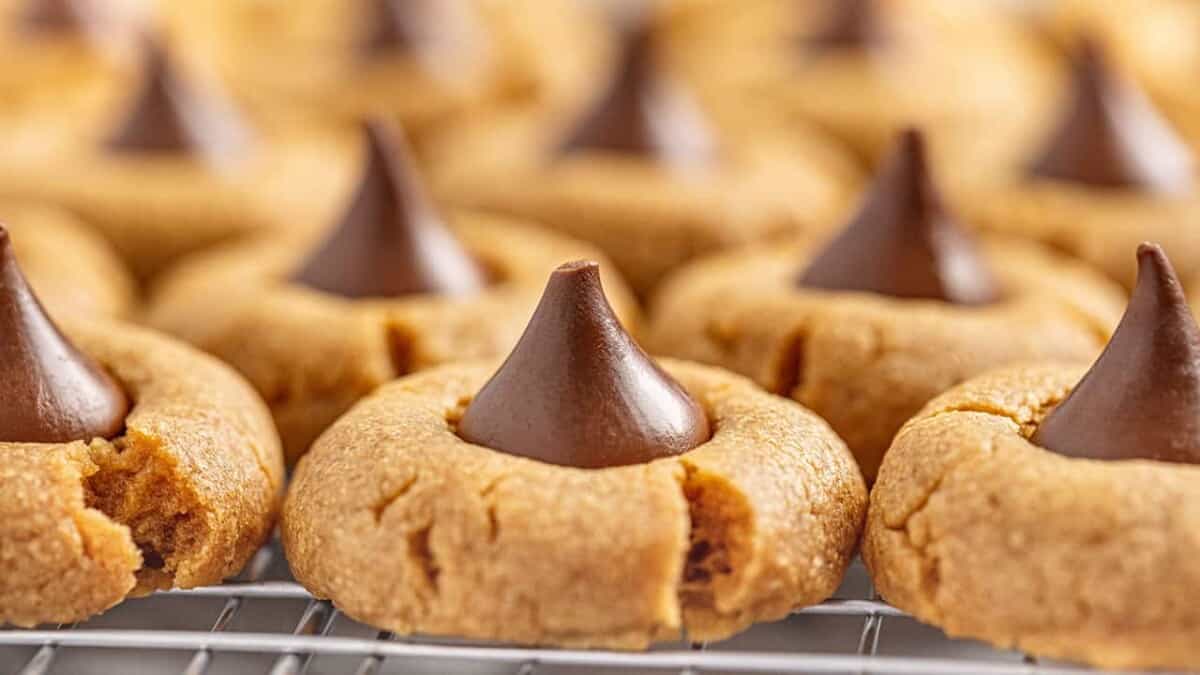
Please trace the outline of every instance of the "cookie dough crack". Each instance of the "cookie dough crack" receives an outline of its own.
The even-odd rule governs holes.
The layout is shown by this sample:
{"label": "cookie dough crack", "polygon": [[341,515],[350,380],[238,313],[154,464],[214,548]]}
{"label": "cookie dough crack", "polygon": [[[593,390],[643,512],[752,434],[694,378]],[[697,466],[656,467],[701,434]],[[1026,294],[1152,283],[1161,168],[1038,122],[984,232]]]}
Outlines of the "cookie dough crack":
{"label": "cookie dough crack", "polygon": [[969,402],[941,408],[928,415],[925,419],[932,419],[941,415],[959,413],[972,413],[988,415],[1004,419],[1010,422],[1019,429],[1023,429],[1031,421],[1025,420],[1017,413],[995,406],[991,406],[984,403]]}
{"label": "cookie dough crack", "polygon": [[495,496],[495,492],[499,485],[504,479],[504,475],[491,480],[480,490],[479,495],[485,506],[485,514],[488,521],[488,537],[489,543],[495,543],[499,537],[500,531],[500,526],[497,513],[497,504]]}
{"label": "cookie dough crack", "polygon": [[180,472],[176,459],[154,438],[131,430],[123,437],[111,442],[97,442],[89,447],[90,456],[98,470],[83,480],[85,503],[115,522],[128,528],[133,542],[142,552],[143,565],[136,573],[139,592],[169,587],[179,581],[186,586],[192,575],[189,563],[197,558],[208,526],[203,517],[205,510],[192,485]]}
{"label": "cookie dough crack", "polygon": [[420,572],[423,576],[426,586],[435,597],[439,594],[439,578],[441,569],[431,546],[431,538],[434,525],[430,523],[409,533],[406,538],[408,557],[414,568]]}
{"label": "cookie dough crack", "polygon": [[371,509],[374,521],[377,525],[381,523],[384,514],[391,505],[405,496],[415,487],[419,479],[419,475],[415,473],[403,481],[399,487],[389,493],[375,504]]}
{"label": "cookie dough crack", "polygon": [[1065,399],[1067,391],[1052,395],[1035,406],[1025,407],[1018,411],[1013,411],[979,402],[969,402],[941,408],[929,415],[927,419],[950,413],[971,413],[984,414],[1008,420],[1015,425],[1023,437],[1029,438],[1040,423],[1052,409]]}
{"label": "cookie dough crack", "polygon": [[[994,446],[994,438],[989,438],[985,447],[981,448],[979,454],[964,457],[946,465],[933,483],[914,507],[903,518],[897,525],[885,523],[886,527],[902,536],[905,544],[917,559],[921,573],[919,589],[923,605],[933,616],[922,617],[936,624],[941,613],[938,604],[938,593],[940,586],[940,559],[929,550],[936,544],[937,537],[931,532],[926,532],[922,541],[918,541],[913,532],[913,521],[920,518],[928,508],[932,500],[941,489],[947,477],[964,466],[992,453]],[[989,415],[989,411],[972,411]]]}
{"label": "cookie dough crack", "polygon": [[706,472],[687,461],[680,461],[684,472],[680,479],[680,488],[689,510],[688,548],[683,562],[678,592],[682,608],[708,609],[722,615],[738,611],[722,607],[724,599],[741,587],[753,555],[753,514],[743,495],[726,483],[722,477]]}
{"label": "cookie dough crack", "polygon": [[776,363],[775,386],[772,392],[781,396],[790,397],[803,386],[804,374],[806,363],[806,349],[808,336],[806,331],[803,327],[793,332],[791,336],[786,339],[784,347]]}

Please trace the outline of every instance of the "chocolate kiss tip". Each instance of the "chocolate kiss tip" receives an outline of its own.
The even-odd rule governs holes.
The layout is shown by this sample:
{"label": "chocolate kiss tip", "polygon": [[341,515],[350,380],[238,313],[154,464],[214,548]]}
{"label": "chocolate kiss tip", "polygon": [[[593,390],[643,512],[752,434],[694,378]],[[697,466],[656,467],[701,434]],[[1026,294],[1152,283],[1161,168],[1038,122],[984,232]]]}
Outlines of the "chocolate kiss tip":
{"label": "chocolate kiss tip", "polygon": [[406,51],[414,46],[407,25],[413,19],[406,13],[420,11],[415,8],[409,9],[413,3],[409,0],[403,0],[403,10],[395,0],[363,0],[367,17],[364,33],[359,44],[359,51],[366,56],[373,56],[395,51]]}
{"label": "chocolate kiss tip", "polygon": [[652,25],[645,20],[627,31],[619,63],[603,95],[567,134],[557,148],[557,156],[565,156],[583,150],[608,151],[658,159],[670,165],[685,168],[709,166],[716,161],[718,152],[715,134],[698,104],[675,82],[671,81],[656,69]]}
{"label": "chocolate kiss tip", "polygon": [[1142,244],[1137,251],[1138,279],[1124,316],[1104,351],[1066,399],[1049,413],[1031,437],[1032,442],[1056,453],[1072,457],[1105,460],[1141,459],[1193,464],[1200,463],[1200,330],[1187,304],[1181,284],[1163,250],[1156,244]]}
{"label": "chocolate kiss tip", "polygon": [[118,127],[107,140],[106,146],[110,151],[139,153],[144,152],[187,152],[193,150],[193,141],[188,132],[186,120],[177,100],[167,57],[162,47],[155,39],[146,38],[143,44],[143,64],[141,88],[132,102],[132,107]]}
{"label": "chocolate kiss tip", "polygon": [[874,0],[828,0],[825,21],[819,30],[809,36],[807,42],[809,46],[821,49],[844,48],[857,49],[875,47],[885,41]]}
{"label": "chocolate kiss tip", "polygon": [[86,16],[78,6],[76,0],[30,0],[19,17],[20,24],[23,28],[32,32],[43,33],[71,33],[84,32],[89,22]]}
{"label": "chocolate kiss tip", "polygon": [[655,364],[620,325],[602,291],[598,264],[585,261],[563,265],[552,273],[541,300],[517,346],[467,408],[458,426],[459,435],[468,442],[553,464],[584,468],[597,468],[641,463],[686,452],[707,441],[710,435],[706,413],[677,382]]}
{"label": "chocolate kiss tip", "polygon": [[8,233],[0,227],[0,401],[0,442],[19,443],[57,443],[114,437],[122,431],[130,404],[122,389],[102,368],[72,345],[48,317],[28,286],[13,253]]}
{"label": "chocolate kiss tip", "polygon": [[1071,101],[1041,151],[1027,169],[1030,176],[1075,182],[1102,188],[1136,189],[1154,193],[1172,194],[1188,191],[1193,183],[1193,160],[1188,147],[1155,109],[1146,97],[1113,75],[1098,43],[1085,39],[1078,46],[1073,60]]}
{"label": "chocolate kiss tip", "polygon": [[158,152],[203,155],[206,159],[222,161],[241,153],[249,135],[243,123],[231,107],[218,100],[200,97],[175,75],[167,52],[156,38],[147,36],[143,41],[143,61],[141,86],[130,103],[130,110],[104,143],[109,152],[135,154]]}
{"label": "chocolate kiss tip", "polygon": [[868,292],[902,298],[939,300],[964,305],[986,304],[997,300],[1000,294],[993,276],[971,237],[944,208],[929,170],[923,134],[908,128],[899,134],[890,158],[878,173],[859,210],[844,230],[819,253],[798,278],[799,285],[827,290]]}
{"label": "chocolate kiss tip", "polygon": [[294,276],[293,280],[319,290],[351,298],[400,296],[426,293],[467,294],[479,291],[488,284],[484,272],[447,229],[426,195],[407,147],[398,131],[388,124],[372,121],[365,125],[367,156],[364,172],[350,203],[330,235],[309,257]]}
{"label": "chocolate kiss tip", "polygon": [[474,34],[479,27],[478,7],[461,0],[358,0],[363,6],[363,27],[354,46],[360,56],[366,60],[393,55],[419,55],[423,61],[440,59],[439,53],[443,48],[469,52],[480,46]]}

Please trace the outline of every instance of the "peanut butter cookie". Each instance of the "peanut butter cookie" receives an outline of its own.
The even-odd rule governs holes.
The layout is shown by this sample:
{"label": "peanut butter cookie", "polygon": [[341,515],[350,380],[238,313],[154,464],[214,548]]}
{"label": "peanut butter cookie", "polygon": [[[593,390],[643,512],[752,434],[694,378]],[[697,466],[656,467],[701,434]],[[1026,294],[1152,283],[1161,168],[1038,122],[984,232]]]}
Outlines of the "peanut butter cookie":
{"label": "peanut butter cookie", "polygon": [[1186,277],[1200,272],[1200,191],[1196,188],[1194,159],[1187,145],[1135,85],[1108,66],[1099,43],[1084,41],[1077,47],[1060,114],[1050,126],[998,153],[969,151],[969,157],[950,160],[954,166],[976,165],[975,169],[956,173],[952,190],[966,219],[981,228],[1038,240],[1089,263],[1130,289],[1136,272],[1127,254],[1146,238],[1160,242]]}
{"label": "peanut butter cookie", "polygon": [[490,380],[493,364],[453,364],[398,380],[365,399],[321,437],[297,469],[285,508],[283,539],[293,572],[306,587],[358,620],[404,634],[416,632],[540,644],[639,649],[659,640],[724,638],[758,621],[780,619],[795,607],[822,601],[836,589],[853,553],[866,499],[864,483],[843,443],[819,418],[792,402],[764,393],[747,380],[719,370],[676,361],[654,364],[626,334],[605,302],[595,262],[559,267],[518,346]]}
{"label": "peanut butter cookie", "polygon": [[26,626],[82,620],[131,596],[163,588],[208,585],[235,574],[270,533],[282,491],[283,465],[278,440],[264,406],[245,383],[221,363],[161,336],[115,322],[61,318],[62,332],[45,314],[18,269],[5,232],[0,232],[0,397],[0,543],[0,622]]}
{"label": "peanut butter cookie", "polygon": [[1128,310],[1106,351],[1085,375],[1082,366],[1052,365],[1018,367],[981,376],[936,398],[898,433],[873,489],[863,552],[878,591],[891,603],[954,636],[969,637],[1051,658],[1076,660],[1111,669],[1192,669],[1200,666],[1200,570],[1194,563],[1200,552],[1197,524],[1200,514],[1200,334],[1162,250],[1145,245],[1139,252],[1139,276]]}
{"label": "peanut butter cookie", "polygon": [[666,282],[652,304],[647,344],[658,353],[718,365],[752,378],[770,391],[793,398],[825,418],[848,443],[868,480],[872,480],[894,433],[934,395],[988,368],[1023,360],[1051,358],[1087,360],[1102,347],[1121,310],[1120,289],[1084,267],[1035,244],[987,237],[979,248],[942,205],[931,181],[919,135],[904,134],[891,161],[881,172],[855,218],[840,235],[827,242],[814,239],[732,253],[694,263]]}

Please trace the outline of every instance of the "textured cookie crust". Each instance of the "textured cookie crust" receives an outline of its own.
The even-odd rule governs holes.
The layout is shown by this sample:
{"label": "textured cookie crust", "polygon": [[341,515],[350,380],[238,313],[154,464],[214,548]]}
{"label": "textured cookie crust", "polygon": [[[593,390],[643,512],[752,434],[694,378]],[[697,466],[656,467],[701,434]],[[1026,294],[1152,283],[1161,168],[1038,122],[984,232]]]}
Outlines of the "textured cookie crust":
{"label": "textured cookie crust", "polygon": [[614,262],[639,296],[645,297],[668,272],[697,257],[750,242],[781,237],[810,229],[827,229],[842,216],[861,178],[851,157],[820,135],[799,125],[786,132],[723,133],[720,162],[711,172],[675,172],[654,161],[600,152],[587,152],[552,162],[552,148],[562,130],[539,116],[513,114],[457,128],[429,148],[438,193],[447,201],[532,220],[599,246]]}
{"label": "textured cookie crust", "polygon": [[1062,457],[1027,441],[1047,412],[1068,393],[1085,371],[1085,367],[1026,366],[983,375],[935,399],[899,433],[884,462],[872,494],[863,554],[879,592],[891,603],[953,636],[969,637],[1047,657],[1082,661],[1107,668],[1194,668],[1200,665],[1200,565],[1200,467],[1149,461],[1097,461]]}
{"label": "textured cookie crust", "polygon": [[353,618],[404,634],[419,632],[528,643],[636,649],[658,640],[677,639],[683,629],[693,641],[726,637],[757,621],[782,618],[793,608],[825,600],[837,587],[854,550],[866,503],[865,486],[847,449],[823,421],[797,405],[762,392],[745,379],[714,369],[669,360],[663,365],[707,409],[715,430],[712,440],[678,457],[616,468],[580,469],[546,464],[469,444],[455,435],[454,423],[496,364],[451,365],[383,386],[334,425],[299,464],[284,508],[283,539],[294,574],[315,594],[328,598]]}
{"label": "textured cookie crust", "polygon": [[894,299],[872,294],[813,291],[797,287],[794,280],[814,252],[814,242],[734,253],[697,262],[666,282],[653,303],[646,345],[657,353],[718,365],[750,377],[770,391],[792,397],[827,420],[852,449],[868,481],[873,480],[883,455],[899,427],[934,396],[988,368],[1023,360],[1047,359],[1088,360],[1100,352],[1124,307],[1118,288],[1078,264],[1030,243],[987,239],[985,253],[1006,294],[997,304],[972,308],[937,302]]}
{"label": "textured cookie crust", "polygon": [[134,404],[121,437],[63,444],[0,443],[0,622],[26,626],[77,621],[109,608],[130,595],[168,587],[191,587],[214,583],[237,572],[271,532],[283,486],[282,452],[265,407],[244,382],[218,361],[150,332],[114,323],[66,321],[63,329],[77,345],[107,368],[124,387]]}
{"label": "textured cookie crust", "polygon": [[1049,56],[1031,36],[1030,32],[993,7],[922,0],[889,0],[873,4],[889,37],[875,54],[833,49],[818,53],[805,46],[808,38],[824,26],[831,3],[780,0],[671,0],[672,56],[715,114],[752,109],[751,121],[774,115],[811,122],[848,145],[859,158],[872,165],[884,154],[899,127],[918,125],[935,137],[950,134],[978,135],[982,123],[992,136],[1033,121],[1030,103],[1048,93]]}
{"label": "textured cookie crust", "polygon": [[[566,0],[473,0],[463,4],[478,12],[480,35],[460,35],[449,49],[443,49],[436,69],[410,56],[383,57],[373,62],[363,60],[354,47],[362,23],[368,20],[358,9],[371,6],[366,2],[348,4],[343,0],[307,0],[302,3],[281,3],[263,0],[177,0],[165,7],[170,21],[178,26],[181,39],[209,52],[235,91],[258,107],[320,107],[321,113],[355,121],[368,114],[392,115],[418,144],[427,134],[458,117],[516,104],[553,110],[577,106],[603,70],[611,46],[604,16],[584,4]],[[477,51],[459,48],[475,44]]]}
{"label": "textured cookie crust", "polygon": [[23,271],[43,305],[56,317],[79,313],[86,315],[121,318],[131,314],[135,306],[135,285],[131,275],[113,249],[106,241],[69,213],[54,207],[24,203],[1,203],[0,208],[0,223],[9,231],[16,254]]}
{"label": "textured cookie crust", "polygon": [[[286,281],[312,248],[312,240],[274,238],[201,255],[167,276],[147,311],[147,323],[178,336],[227,362],[247,377],[270,406],[291,462],[301,455],[318,435],[360,398],[394,377],[447,362],[504,355],[516,341],[537,304],[550,272],[560,263],[583,258],[604,260],[594,248],[551,233],[503,219],[468,213],[451,214],[450,223],[466,247],[491,271],[495,283],[478,295],[464,297],[420,296],[374,300],[348,300]],[[616,312],[630,329],[636,329],[638,309],[622,281],[614,274],[604,276],[606,292]]]}

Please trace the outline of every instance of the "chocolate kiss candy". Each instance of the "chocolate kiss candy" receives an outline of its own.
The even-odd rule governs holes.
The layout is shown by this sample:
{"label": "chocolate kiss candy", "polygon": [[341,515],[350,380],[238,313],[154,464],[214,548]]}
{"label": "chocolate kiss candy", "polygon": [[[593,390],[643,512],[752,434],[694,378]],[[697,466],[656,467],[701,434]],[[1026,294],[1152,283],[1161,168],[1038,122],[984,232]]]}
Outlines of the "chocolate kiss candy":
{"label": "chocolate kiss candy", "polygon": [[12,251],[8,233],[0,226],[0,402],[0,442],[29,443],[56,443],[114,437],[122,431],[130,404],[122,389],[99,365],[72,345],[58,330],[29,288]]}
{"label": "chocolate kiss candy", "polygon": [[679,168],[706,166],[715,162],[717,154],[715,136],[695,102],[672,81],[656,71],[650,26],[643,25],[629,34],[617,69],[605,92],[589,112],[568,134],[557,150],[560,156],[583,150],[601,150],[652,157]]}
{"label": "chocolate kiss candy", "polygon": [[470,443],[558,465],[593,468],[633,464],[683,453],[707,441],[710,435],[706,414],[681,386],[655,364],[620,325],[604,296],[596,262],[573,262],[554,270],[537,309],[513,352],[471,402],[458,426],[459,435]]}
{"label": "chocolate kiss candy", "polygon": [[81,33],[85,31],[89,22],[87,17],[77,4],[77,0],[30,0],[19,17],[21,26],[31,32],[40,33]]}
{"label": "chocolate kiss candy", "polygon": [[904,298],[924,298],[969,305],[989,303],[1000,297],[996,283],[969,234],[961,228],[943,206],[928,169],[923,135],[914,130],[901,132],[890,160],[878,174],[859,211],[845,228],[811,263],[797,281],[804,286],[832,290],[869,292]]}
{"label": "chocolate kiss candy", "polygon": [[360,0],[366,5],[365,30],[358,45],[359,53],[367,59],[397,53],[427,53],[439,49],[467,49],[473,46],[465,43],[479,38],[471,34],[476,27],[471,7],[460,0]]}
{"label": "chocolate kiss candy", "polygon": [[390,297],[422,293],[467,294],[480,290],[487,284],[484,273],[444,226],[440,216],[430,204],[401,138],[384,124],[374,122],[366,124],[367,158],[365,169],[356,191],[340,222],[326,241],[317,248],[294,276],[293,280],[323,291],[347,297]]}
{"label": "chocolate kiss candy", "polygon": [[1029,169],[1030,176],[1077,182],[1103,188],[1131,188],[1160,193],[1177,193],[1189,190],[1193,179],[1192,157],[1186,146],[1140,92],[1115,78],[1106,66],[1100,50],[1093,43],[1083,42],[1076,56],[1073,71],[1073,96],[1058,125]]}
{"label": "chocolate kiss candy", "polygon": [[1200,333],[1171,264],[1159,246],[1143,243],[1137,250],[1138,280],[1124,315],[1105,350],[1067,398],[1044,419],[1032,437],[1031,442],[1063,455],[1104,460],[1145,459],[1194,464],[1200,463]]}
{"label": "chocolate kiss candy", "polygon": [[213,99],[201,99],[180,81],[173,71],[167,55],[155,40],[146,40],[143,53],[142,84],[124,120],[104,143],[110,152],[137,154],[151,152],[178,153],[199,153],[212,161],[223,161],[239,154],[248,137],[245,127],[232,109]]}
{"label": "chocolate kiss candy", "polygon": [[410,21],[416,12],[426,10],[429,6],[421,0],[398,2],[391,0],[363,0],[366,7],[366,31],[360,45],[360,50],[364,55],[373,56],[394,51],[409,51],[414,47]]}
{"label": "chocolate kiss candy", "polygon": [[827,19],[820,29],[808,37],[807,44],[820,50],[829,49],[860,49],[876,47],[885,41],[877,10],[874,5],[874,0],[827,0]]}

